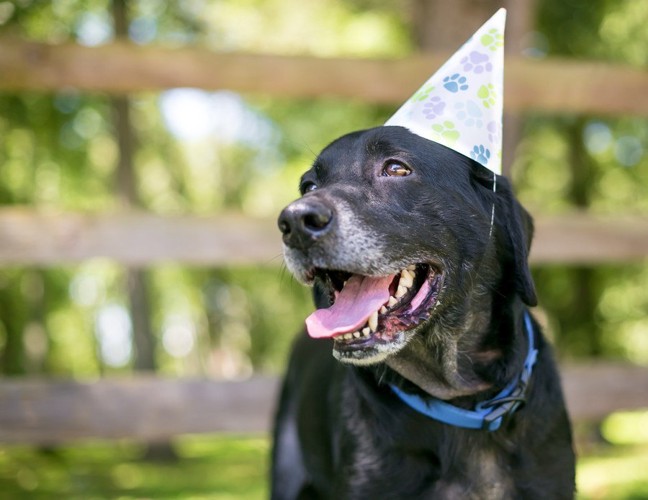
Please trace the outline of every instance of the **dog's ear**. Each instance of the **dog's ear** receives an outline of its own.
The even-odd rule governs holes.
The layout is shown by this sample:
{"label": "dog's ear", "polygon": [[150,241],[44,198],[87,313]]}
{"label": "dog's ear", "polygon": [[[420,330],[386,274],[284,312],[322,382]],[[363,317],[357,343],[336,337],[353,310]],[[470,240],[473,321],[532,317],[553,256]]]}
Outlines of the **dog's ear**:
{"label": "dog's ear", "polygon": [[513,259],[515,276],[514,282],[521,299],[529,306],[537,306],[537,299],[535,287],[528,262],[528,258],[534,231],[532,218],[517,200],[512,191],[510,184],[506,178],[498,177],[498,190],[502,204],[501,224],[504,228],[508,237]]}
{"label": "dog's ear", "polygon": [[[506,245],[508,254],[505,258],[508,264],[504,268],[505,273],[513,273],[513,283],[517,292],[524,303],[530,306],[538,305],[535,287],[528,262],[528,258],[534,231],[532,218],[517,200],[507,178],[499,175],[495,178],[493,173],[478,165],[473,168],[473,172],[482,189],[488,188],[491,194],[489,198],[495,202],[494,223],[499,230],[502,243]],[[493,193],[493,182],[497,184]]]}

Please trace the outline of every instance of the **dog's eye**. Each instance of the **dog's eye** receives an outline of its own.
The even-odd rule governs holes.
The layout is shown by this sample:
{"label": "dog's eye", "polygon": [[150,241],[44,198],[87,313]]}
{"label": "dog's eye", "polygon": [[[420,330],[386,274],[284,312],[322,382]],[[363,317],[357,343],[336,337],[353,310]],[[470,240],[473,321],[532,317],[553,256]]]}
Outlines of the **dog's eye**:
{"label": "dog's eye", "polygon": [[383,176],[393,176],[402,177],[411,174],[411,169],[405,165],[401,163],[394,161],[390,161],[385,164],[382,173]]}
{"label": "dog's eye", "polygon": [[313,182],[309,181],[305,181],[300,187],[301,193],[304,194],[308,192],[313,191],[317,189],[317,185]]}

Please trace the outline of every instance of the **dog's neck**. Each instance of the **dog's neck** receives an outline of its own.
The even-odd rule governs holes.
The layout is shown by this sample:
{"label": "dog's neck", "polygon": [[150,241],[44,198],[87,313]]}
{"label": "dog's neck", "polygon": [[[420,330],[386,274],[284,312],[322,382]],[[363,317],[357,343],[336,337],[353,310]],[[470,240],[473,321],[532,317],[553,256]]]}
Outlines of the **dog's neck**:
{"label": "dog's neck", "polygon": [[[412,345],[395,356],[389,358],[386,362],[387,366],[431,396],[444,400],[449,400],[482,392],[490,388],[491,384],[478,379],[467,379],[458,375],[456,369],[456,360],[451,353],[444,357],[444,366],[439,370],[435,369],[427,364],[426,358],[429,358],[423,346]],[[423,344],[418,341],[411,344]],[[441,376],[439,371],[444,372]]]}
{"label": "dog's neck", "polygon": [[[509,319],[498,317],[499,330],[496,334],[502,338],[509,337],[512,345],[502,346],[506,349],[484,347],[484,337],[491,328],[492,317],[490,313],[475,314],[465,319],[463,324],[453,327],[434,325],[426,332],[415,335],[411,342],[400,352],[386,360],[386,365],[408,381],[429,395],[444,400],[476,396],[488,397],[490,393],[495,393],[508,383],[517,374],[523,363],[523,335],[514,333],[515,325],[521,324],[523,308],[519,305]],[[516,367],[511,373],[494,373],[501,364]],[[504,356],[512,358],[502,363]],[[509,330],[505,334],[502,330]]]}

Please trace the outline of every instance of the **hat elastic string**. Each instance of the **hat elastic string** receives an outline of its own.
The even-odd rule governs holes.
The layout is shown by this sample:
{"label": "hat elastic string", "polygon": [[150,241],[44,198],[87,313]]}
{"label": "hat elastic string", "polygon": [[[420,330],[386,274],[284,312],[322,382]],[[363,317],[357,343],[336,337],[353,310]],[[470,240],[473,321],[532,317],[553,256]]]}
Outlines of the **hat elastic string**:
{"label": "hat elastic string", "polygon": [[[491,213],[491,217],[489,235],[489,240],[492,236],[494,224],[495,208],[495,200],[494,198]],[[493,175],[493,193],[496,193],[497,180],[497,176],[494,172]]]}

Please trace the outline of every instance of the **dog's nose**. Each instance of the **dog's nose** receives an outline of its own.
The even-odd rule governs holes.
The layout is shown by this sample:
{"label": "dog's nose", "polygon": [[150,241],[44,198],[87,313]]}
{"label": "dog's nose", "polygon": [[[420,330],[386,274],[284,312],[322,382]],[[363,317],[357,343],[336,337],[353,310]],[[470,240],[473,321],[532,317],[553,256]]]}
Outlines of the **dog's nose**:
{"label": "dog's nose", "polygon": [[286,207],[281,213],[278,220],[278,226],[283,235],[283,241],[287,246],[304,250],[311,246],[317,239],[325,235],[331,227],[331,223],[333,219],[333,211],[323,203],[315,199],[306,200],[302,199],[294,202]]}

